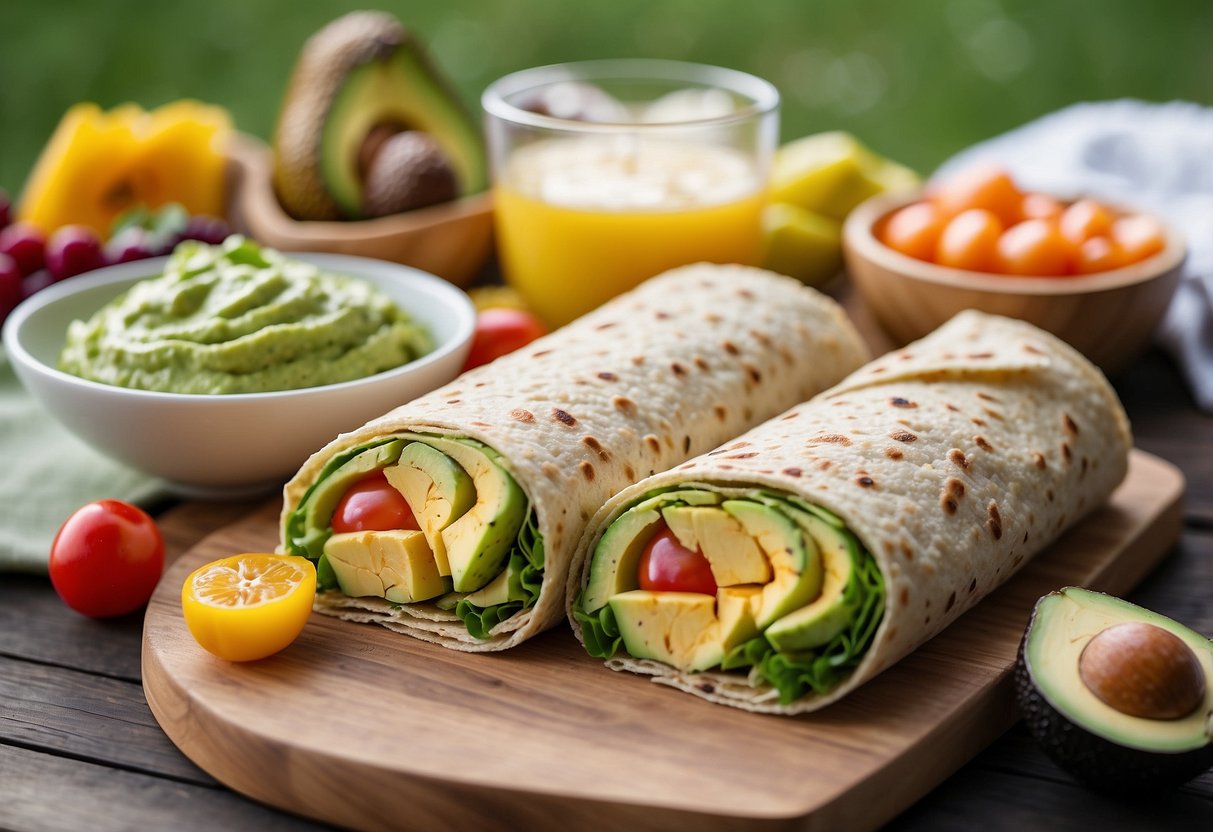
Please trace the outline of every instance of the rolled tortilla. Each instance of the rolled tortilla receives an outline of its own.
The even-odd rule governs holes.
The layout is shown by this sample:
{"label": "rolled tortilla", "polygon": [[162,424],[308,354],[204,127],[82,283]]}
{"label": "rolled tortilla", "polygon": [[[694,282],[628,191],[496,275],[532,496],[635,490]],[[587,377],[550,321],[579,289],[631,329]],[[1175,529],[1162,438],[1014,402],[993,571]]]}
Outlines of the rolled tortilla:
{"label": "rolled tortilla", "polygon": [[[616,494],[591,521],[570,572],[569,615],[578,638],[613,669],[636,672],[711,701],[757,712],[789,714],[816,710],[844,696],[941,631],[1111,493],[1126,473],[1131,440],[1127,418],[1111,386],[1098,370],[1068,345],[1026,323],[969,311],[960,314],[931,335],[862,367],[834,388],[714,450]],[[638,590],[638,554],[663,527],[653,515],[683,524],[677,539],[689,548],[698,540],[720,587],[718,595]],[[729,570],[745,571],[739,552],[754,546],[745,539],[723,554],[708,551],[723,536],[736,543],[739,526],[756,540],[782,583],[776,593],[742,574],[721,579],[716,559],[731,558]],[[797,533],[768,547],[749,519],[756,512]],[[686,531],[687,507],[715,511],[716,532]],[[779,610],[779,598],[805,589],[810,594]],[[797,561],[802,543],[808,551],[801,574]],[[824,578],[809,572],[824,567]]]}
{"label": "rolled tortilla", "polygon": [[[700,264],[669,271],[560,330],[338,438],[310,458],[284,489],[282,550],[321,559],[318,610],[348,619],[376,623],[403,633],[465,651],[499,650],[514,646],[562,619],[569,561],[586,522],[608,497],[639,479],[678,464],[831,385],[866,361],[866,347],[836,302],[787,278],[748,267]],[[509,523],[492,525],[502,551],[478,564],[479,572],[458,574],[454,550],[447,565],[453,590],[434,597],[434,563],[418,564],[428,551],[439,562],[439,549],[482,533],[493,517],[463,501],[455,487],[427,515],[410,499],[426,540],[411,532],[351,539],[328,528],[336,496],[326,493],[325,481],[380,469],[408,495],[408,478],[390,470],[418,452],[413,443],[427,444],[471,475],[505,473],[525,502],[525,510]],[[407,472],[423,501],[429,479],[416,487],[415,471]]]}

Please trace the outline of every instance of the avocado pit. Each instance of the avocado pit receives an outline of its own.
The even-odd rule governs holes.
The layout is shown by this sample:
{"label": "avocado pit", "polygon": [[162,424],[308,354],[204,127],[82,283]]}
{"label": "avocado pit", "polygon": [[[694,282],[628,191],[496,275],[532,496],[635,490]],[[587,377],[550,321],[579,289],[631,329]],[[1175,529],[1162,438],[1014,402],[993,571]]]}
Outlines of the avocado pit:
{"label": "avocado pit", "polygon": [[1178,637],[1157,626],[1143,622],[1125,622],[1108,627],[1091,639],[1079,657],[1079,671],[1083,682],[1093,695],[1117,711],[1131,716],[1159,720],[1179,719],[1192,713],[1203,701],[1205,694],[1204,672],[1194,652]]}

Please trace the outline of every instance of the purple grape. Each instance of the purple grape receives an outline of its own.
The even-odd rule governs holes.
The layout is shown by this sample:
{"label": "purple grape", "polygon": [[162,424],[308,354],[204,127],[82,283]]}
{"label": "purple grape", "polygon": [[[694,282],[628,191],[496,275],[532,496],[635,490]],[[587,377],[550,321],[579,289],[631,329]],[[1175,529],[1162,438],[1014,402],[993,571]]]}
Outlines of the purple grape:
{"label": "purple grape", "polygon": [[55,281],[48,269],[41,269],[25,277],[21,284],[21,293],[22,299],[27,298],[39,291],[53,284]]}
{"label": "purple grape", "polygon": [[104,260],[100,243],[95,233],[89,227],[78,225],[67,225],[59,228],[53,233],[47,243],[45,253],[46,265],[55,280],[62,280],[97,268],[104,264]]}
{"label": "purple grape", "polygon": [[15,260],[23,275],[31,274],[44,266],[46,238],[37,227],[25,222],[15,222],[0,231],[0,253],[7,254]]}
{"label": "purple grape", "polygon": [[13,308],[23,299],[22,288],[22,274],[16,260],[7,254],[0,254],[0,320],[4,319]]}
{"label": "purple grape", "polygon": [[6,190],[0,187],[0,229],[8,227],[12,222],[12,208],[10,199]]}
{"label": "purple grape", "polygon": [[222,243],[231,232],[230,226],[221,218],[203,215],[196,215],[190,217],[181,235],[182,239],[196,240],[205,243],[215,245]]}
{"label": "purple grape", "polygon": [[105,255],[106,263],[110,265],[144,259],[156,256],[150,234],[144,228],[132,226],[124,229],[108,241],[105,247]]}

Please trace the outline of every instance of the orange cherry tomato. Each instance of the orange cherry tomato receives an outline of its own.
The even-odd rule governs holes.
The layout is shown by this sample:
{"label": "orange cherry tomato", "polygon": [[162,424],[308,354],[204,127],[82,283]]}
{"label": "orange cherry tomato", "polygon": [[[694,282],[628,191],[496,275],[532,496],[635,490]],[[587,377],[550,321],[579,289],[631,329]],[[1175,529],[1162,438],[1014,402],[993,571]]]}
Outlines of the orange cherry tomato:
{"label": "orange cherry tomato", "polygon": [[983,209],[995,215],[1005,227],[1019,221],[1022,215],[1023,195],[1006,171],[999,166],[984,165],[968,169],[941,183],[931,191],[932,199],[946,217],[954,217],[969,209]]}
{"label": "orange cherry tomato", "polygon": [[1022,219],[1055,219],[1062,214],[1065,208],[1062,202],[1051,196],[1040,193],[1029,193],[1024,196],[1021,208]]}
{"label": "orange cherry tomato", "polygon": [[998,217],[989,211],[981,209],[970,209],[962,212],[948,222],[940,237],[936,255],[936,263],[954,268],[978,271],[992,271],[996,264],[995,251],[998,240],[1004,229]]}
{"label": "orange cherry tomato", "polygon": [[1137,262],[1161,251],[1165,245],[1165,236],[1161,224],[1153,218],[1145,215],[1135,214],[1116,219],[1112,225],[1112,237],[1125,253],[1126,262],[1130,263]]}
{"label": "orange cherry tomato", "polygon": [[889,218],[883,230],[882,239],[885,244],[908,256],[923,260],[932,260],[945,222],[937,206],[930,202],[923,201],[915,203],[900,209]]}
{"label": "orange cherry tomato", "polygon": [[996,245],[998,270],[1007,274],[1034,276],[1061,276],[1069,273],[1073,254],[1073,246],[1060,232],[1056,224],[1047,220],[1026,220],[1006,230],[999,239]]}
{"label": "orange cherry tomato", "polygon": [[1076,246],[1093,237],[1107,236],[1110,232],[1114,217],[1113,213],[1104,205],[1092,199],[1082,199],[1075,202],[1065,209],[1059,220],[1059,228],[1062,234]]}
{"label": "orange cherry tomato", "polygon": [[1074,262],[1075,271],[1080,274],[1087,274],[1115,269],[1128,264],[1124,251],[1116,242],[1107,237],[1097,236],[1083,241],[1077,250]]}

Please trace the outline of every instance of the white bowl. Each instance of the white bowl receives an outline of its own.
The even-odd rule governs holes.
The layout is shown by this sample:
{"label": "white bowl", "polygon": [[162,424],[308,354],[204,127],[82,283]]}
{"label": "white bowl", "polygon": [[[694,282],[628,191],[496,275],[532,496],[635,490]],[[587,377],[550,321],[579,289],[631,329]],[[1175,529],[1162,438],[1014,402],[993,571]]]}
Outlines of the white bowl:
{"label": "white bowl", "polygon": [[428,354],[406,365],[357,380],[289,391],[219,395],[163,393],[123,388],[89,381],[55,369],[70,321],[86,318],[138,281],[161,273],[167,258],[156,258],[117,265],[61,282],[30,297],[11,313],[3,329],[3,342],[19,378],[39,403],[72,432],[106,454],[144,472],[166,479],[174,490],[193,496],[226,496],[267,490],[285,481],[309,455],[336,436],[448,382],[458,374],[469,351],[476,315],[468,296],[444,280],[407,266],[354,256],[302,253],[289,255],[333,272],[361,278],[379,287],[431,333],[436,347]]}

